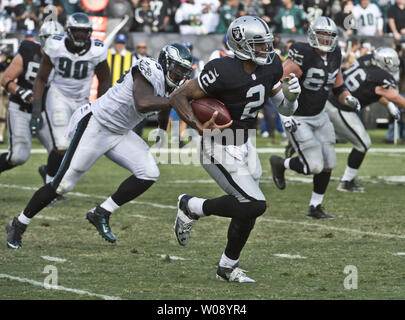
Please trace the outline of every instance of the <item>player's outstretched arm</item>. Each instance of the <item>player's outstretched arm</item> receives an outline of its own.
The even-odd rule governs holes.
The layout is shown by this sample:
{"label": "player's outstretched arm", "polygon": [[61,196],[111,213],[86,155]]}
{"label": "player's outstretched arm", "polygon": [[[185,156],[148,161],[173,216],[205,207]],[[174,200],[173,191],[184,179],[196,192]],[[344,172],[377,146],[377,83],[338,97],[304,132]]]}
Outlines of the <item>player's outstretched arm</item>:
{"label": "player's outstretched arm", "polygon": [[99,82],[98,89],[98,97],[102,96],[111,86],[111,82],[112,84],[110,69],[106,60],[104,60],[97,65],[95,69],[95,73],[97,77]]}
{"label": "player's outstretched arm", "polygon": [[375,89],[375,93],[383,97],[389,101],[395,104],[399,107],[405,109],[405,98],[401,96],[397,90],[393,88],[386,89],[378,85]]}
{"label": "player's outstretched arm", "polygon": [[133,96],[136,108],[139,112],[143,113],[155,111],[159,111],[164,110],[170,108],[169,99],[165,97],[160,97],[155,95],[153,86],[145,78],[139,71],[134,74]]}
{"label": "player's outstretched arm", "polygon": [[32,112],[32,118],[38,118],[41,116],[42,106],[42,101],[44,92],[48,79],[49,75],[54,67],[48,55],[44,54],[44,56],[42,57],[37,77],[34,82],[33,90],[34,94],[34,98]]}

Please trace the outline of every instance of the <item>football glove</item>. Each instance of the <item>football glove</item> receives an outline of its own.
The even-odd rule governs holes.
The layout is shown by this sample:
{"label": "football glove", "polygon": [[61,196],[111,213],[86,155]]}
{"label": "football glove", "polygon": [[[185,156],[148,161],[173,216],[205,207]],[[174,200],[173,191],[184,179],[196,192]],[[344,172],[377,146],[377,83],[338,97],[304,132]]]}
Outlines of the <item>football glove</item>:
{"label": "football glove", "polygon": [[32,101],[33,94],[32,90],[28,89],[26,89],[20,86],[16,91],[15,93],[20,97],[23,102],[28,104],[32,102],[31,99]]}
{"label": "football glove", "polygon": [[286,130],[291,133],[294,133],[297,129],[298,124],[294,118],[292,117],[283,117],[283,125],[285,129]]}
{"label": "football glove", "polygon": [[43,122],[42,117],[32,117],[30,121],[30,128],[32,136],[37,136],[37,135],[41,129],[43,125]]}
{"label": "football glove", "polygon": [[294,73],[290,73],[290,79],[289,81],[287,77],[283,79],[282,86],[283,93],[286,99],[292,102],[296,100],[299,96],[301,92],[301,88],[299,83],[299,79],[296,77]]}
{"label": "football glove", "polygon": [[353,109],[354,111],[359,112],[361,108],[361,106],[359,100],[355,97],[351,95],[347,96],[346,96],[345,100],[345,104]]}
{"label": "football glove", "polygon": [[395,120],[399,120],[401,116],[401,112],[395,104],[391,102],[389,102],[387,106],[389,112],[394,119]]}

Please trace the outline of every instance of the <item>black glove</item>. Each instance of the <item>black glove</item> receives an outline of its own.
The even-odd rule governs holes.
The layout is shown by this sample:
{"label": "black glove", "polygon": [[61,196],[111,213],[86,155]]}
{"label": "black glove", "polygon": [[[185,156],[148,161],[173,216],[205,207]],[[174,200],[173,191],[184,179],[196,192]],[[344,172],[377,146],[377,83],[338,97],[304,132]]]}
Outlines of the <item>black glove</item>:
{"label": "black glove", "polygon": [[31,98],[33,97],[33,93],[32,90],[28,89],[26,89],[20,86],[16,91],[16,95],[18,95],[24,103],[30,103]]}

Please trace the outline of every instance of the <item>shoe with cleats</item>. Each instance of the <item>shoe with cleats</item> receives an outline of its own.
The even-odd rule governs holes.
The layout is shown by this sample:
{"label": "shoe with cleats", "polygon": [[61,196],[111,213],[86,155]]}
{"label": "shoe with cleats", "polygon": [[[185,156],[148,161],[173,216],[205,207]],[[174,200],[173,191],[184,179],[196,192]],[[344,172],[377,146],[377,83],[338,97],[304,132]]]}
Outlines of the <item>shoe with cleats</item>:
{"label": "shoe with cleats", "polygon": [[326,214],[323,210],[320,204],[319,205],[315,207],[316,206],[310,205],[310,206],[307,213],[307,217],[318,219],[332,219],[336,218],[332,215]]}
{"label": "shoe with cleats", "polygon": [[6,227],[7,237],[7,247],[11,249],[20,249],[22,246],[22,234],[25,232],[27,225],[24,224],[20,222],[17,218],[13,218],[13,220],[8,223]]}
{"label": "shoe with cleats", "polygon": [[89,222],[95,226],[101,236],[107,241],[111,243],[115,243],[116,239],[115,235],[113,234],[109,225],[109,218],[111,214],[112,213],[99,206],[97,206],[89,211],[88,213],[87,211],[86,217]]}
{"label": "shoe with cleats", "polygon": [[286,186],[284,172],[285,174],[284,159],[278,156],[271,156],[269,162],[270,160],[270,165],[272,170],[272,174],[273,180],[277,188],[281,189],[281,190],[285,189]]}
{"label": "shoe with cleats", "polygon": [[337,188],[338,191],[347,192],[366,192],[366,189],[363,187],[361,187],[356,184],[354,179],[350,181],[340,181],[340,182]]}
{"label": "shoe with cleats", "polygon": [[199,216],[191,212],[188,207],[188,201],[193,197],[187,194],[183,194],[178,197],[178,209],[177,216],[175,222],[174,229],[177,240],[180,245],[184,246],[188,243],[192,227],[198,222]]}
{"label": "shoe with cleats", "polygon": [[236,265],[232,267],[224,266],[226,267],[220,266],[218,266],[216,274],[216,278],[222,281],[234,282],[243,283],[253,283],[256,281],[246,276],[245,272],[248,272],[246,271],[241,269]]}

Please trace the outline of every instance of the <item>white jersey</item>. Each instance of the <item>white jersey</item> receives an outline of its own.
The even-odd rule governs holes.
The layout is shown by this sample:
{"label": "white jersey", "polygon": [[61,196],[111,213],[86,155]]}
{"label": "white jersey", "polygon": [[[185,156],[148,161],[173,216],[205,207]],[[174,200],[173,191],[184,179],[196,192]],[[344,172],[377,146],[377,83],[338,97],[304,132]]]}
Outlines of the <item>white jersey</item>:
{"label": "white jersey", "polygon": [[381,12],[379,8],[374,3],[370,3],[366,8],[362,8],[360,5],[356,5],[352,10],[352,14],[356,24],[357,35],[362,36],[373,36],[377,35],[377,31],[383,29],[383,20]]}
{"label": "white jersey", "polygon": [[107,59],[108,51],[105,45],[101,41],[92,39],[90,49],[82,55],[75,54],[67,50],[65,43],[66,36],[55,35],[47,40],[44,50],[49,57],[54,67],[55,73],[49,85],[55,88],[64,95],[74,100],[80,105],[88,102],[92,81],[95,71],[96,66],[101,62]]}
{"label": "white jersey", "polygon": [[153,87],[155,96],[165,97],[165,77],[162,68],[158,62],[151,58],[141,58],[135,62],[135,65],[123,76],[102,96],[95,101],[91,106],[91,110],[97,121],[115,133],[124,134],[131,130],[140,122],[145,118],[157,112],[140,113],[136,108],[133,93],[133,78],[136,72],[140,72]]}
{"label": "white jersey", "polygon": [[[175,16],[175,22],[179,25],[180,33],[183,34],[195,34],[197,35],[206,33],[202,24],[201,19],[201,11],[202,9],[200,5],[183,2],[176,11]],[[181,24],[182,21],[187,21],[189,24]]]}

